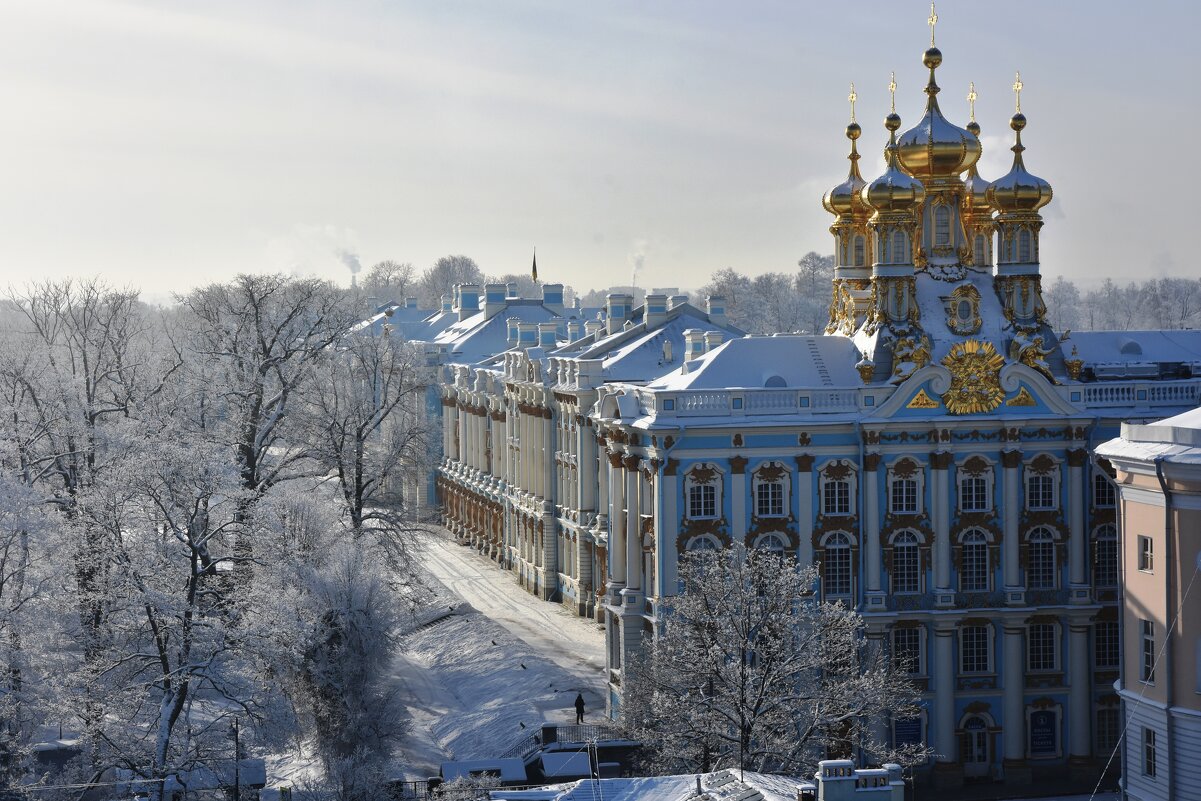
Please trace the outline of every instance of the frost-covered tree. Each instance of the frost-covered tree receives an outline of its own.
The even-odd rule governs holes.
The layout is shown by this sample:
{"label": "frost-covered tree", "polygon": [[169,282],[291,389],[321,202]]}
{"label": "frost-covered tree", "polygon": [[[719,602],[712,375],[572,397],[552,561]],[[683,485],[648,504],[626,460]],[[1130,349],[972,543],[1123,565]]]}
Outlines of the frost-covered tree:
{"label": "frost-covered tree", "polygon": [[919,691],[907,678],[894,671],[882,651],[869,645],[861,617],[841,604],[821,603],[813,592],[818,576],[814,567],[799,567],[791,557],[740,547],[716,552],[687,553],[681,560],[680,573],[683,589],[665,612],[664,630],[623,673],[622,725],[646,746],[651,768],[666,773],[711,771],[736,766],[763,772],[802,775],[828,754],[850,755],[853,745],[875,755],[911,762],[914,755],[894,752],[873,736],[882,715],[914,715]]}
{"label": "frost-covered tree", "polygon": [[462,255],[449,255],[440,258],[423,273],[417,284],[417,293],[421,305],[425,308],[438,308],[442,294],[450,294],[455,283],[483,283],[484,275],[478,264],[472,258]]}
{"label": "frost-covered tree", "polygon": [[412,263],[402,263],[390,260],[385,260],[372,265],[360,285],[364,295],[375,298],[380,304],[390,301],[403,304],[407,295],[411,295],[415,287],[415,272]]}

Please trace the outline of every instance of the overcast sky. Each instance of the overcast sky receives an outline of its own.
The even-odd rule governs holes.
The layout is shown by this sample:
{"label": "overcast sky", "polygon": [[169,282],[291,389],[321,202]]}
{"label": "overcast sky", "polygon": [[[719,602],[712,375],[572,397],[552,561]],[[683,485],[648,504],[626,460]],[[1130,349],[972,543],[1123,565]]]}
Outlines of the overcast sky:
{"label": "overcast sky", "polygon": [[[425,267],[441,255],[463,252],[492,274],[526,271],[536,243],[541,277],[587,288],[629,282],[634,254],[645,256],[638,285],[695,287],[727,265],[749,273],[790,270],[805,251],[833,251],[820,195],[845,175],[848,82],[856,83],[865,178],[881,170],[889,70],[897,72],[897,108],[907,129],[922,113],[928,5],[921,2],[820,3],[687,0],[206,1],[0,0],[0,285],[35,278],[96,274],[155,296],[246,271],[284,270],[348,280],[336,251],[355,251],[365,265],[389,258]],[[1016,0],[1002,4],[944,2],[939,9],[940,101],[948,118],[966,124],[968,81],[975,81],[985,149],[981,173],[993,179],[1008,169],[1013,71],[1022,70],[1027,167],[1055,187],[1043,236],[1043,272],[1087,283],[1165,274],[1197,275],[1191,189],[1201,184],[1196,146],[1201,51],[1192,40],[1201,12],[1193,2],[1077,3]]]}

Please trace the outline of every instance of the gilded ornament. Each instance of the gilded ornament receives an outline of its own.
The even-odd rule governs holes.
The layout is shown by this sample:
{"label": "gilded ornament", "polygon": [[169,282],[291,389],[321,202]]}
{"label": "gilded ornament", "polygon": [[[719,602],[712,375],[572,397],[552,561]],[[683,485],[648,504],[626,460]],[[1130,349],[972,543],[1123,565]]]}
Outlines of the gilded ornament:
{"label": "gilded ornament", "polygon": [[1004,392],[1001,387],[999,373],[1004,364],[1004,359],[994,348],[991,343],[977,340],[968,340],[954,345],[941,363],[951,372],[950,388],[943,396],[943,401],[951,414],[972,414],[989,412],[998,407],[1004,400]]}
{"label": "gilded ornament", "polygon": [[929,395],[923,387],[910,401],[905,407],[912,409],[936,409],[940,407],[940,403]]}
{"label": "gilded ornament", "polygon": [[1070,379],[1074,381],[1078,381],[1081,374],[1084,362],[1079,357],[1077,347],[1073,345],[1071,357],[1064,360],[1065,367]]}
{"label": "gilded ornament", "polygon": [[1006,406],[1025,407],[1032,407],[1037,405],[1036,401],[1025,387],[1021,387],[1016,396],[1006,401]]}

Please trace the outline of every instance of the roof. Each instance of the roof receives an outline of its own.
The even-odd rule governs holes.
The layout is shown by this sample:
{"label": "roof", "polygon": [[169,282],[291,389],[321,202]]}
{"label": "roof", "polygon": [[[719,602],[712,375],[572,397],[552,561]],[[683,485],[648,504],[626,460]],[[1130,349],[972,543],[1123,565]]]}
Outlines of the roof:
{"label": "roof", "polygon": [[1101,445],[1097,450],[1098,455],[1111,459],[1151,462],[1161,460],[1178,464],[1201,465],[1201,408],[1195,408],[1180,414],[1149,424],[1122,423],[1122,435]]}
{"label": "roof", "polygon": [[504,309],[488,318],[482,310],[462,320],[457,320],[434,337],[432,341],[446,348],[449,354],[448,363],[474,364],[510,348],[507,319],[514,317],[529,323],[549,322],[555,318],[578,319],[578,313],[573,309],[566,309],[563,313],[547,308],[541,299],[522,299],[508,298]]}
{"label": "roof", "polygon": [[851,339],[838,336],[792,335],[731,339],[714,350],[649,384],[648,388],[674,391],[696,389],[758,388],[768,387],[791,388],[856,387],[862,385],[854,366],[860,357]]}
{"label": "roof", "polygon": [[[592,801],[601,796],[607,801],[691,801],[697,798],[696,787],[699,778],[709,801],[796,801],[798,785],[805,783],[794,777],[768,775],[747,771],[740,779],[738,771],[724,770],[717,773],[635,778],[586,779],[570,783],[528,790],[492,790],[490,798],[529,801]],[[595,793],[597,783],[601,792]]]}
{"label": "roof", "polygon": [[501,781],[508,782],[524,782],[527,778],[524,763],[519,758],[494,758],[443,762],[440,767],[440,774],[445,781],[452,781],[457,778],[488,773],[498,773]]}

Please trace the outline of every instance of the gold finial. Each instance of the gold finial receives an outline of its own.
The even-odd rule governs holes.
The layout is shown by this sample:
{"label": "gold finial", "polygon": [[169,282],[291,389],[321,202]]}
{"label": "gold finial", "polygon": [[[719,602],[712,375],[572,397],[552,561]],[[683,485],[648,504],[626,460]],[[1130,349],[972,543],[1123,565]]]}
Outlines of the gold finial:
{"label": "gold finial", "polygon": [[935,27],[938,21],[938,17],[935,10],[935,5],[932,1],[930,15],[927,21],[931,31],[930,47],[933,48],[935,45]]}
{"label": "gold finial", "polygon": [[1020,76],[1020,70],[1016,74],[1015,81],[1012,87],[1015,93],[1016,113],[1021,113],[1021,107],[1020,103],[1021,97],[1021,92],[1024,86]]}
{"label": "gold finial", "polygon": [[850,119],[851,123],[856,123],[855,110],[855,104],[857,100],[857,95],[853,82],[850,83],[850,92],[848,96],[848,100],[850,104]]}
{"label": "gold finial", "polygon": [[969,92],[966,99],[969,101],[970,109],[970,122],[976,122],[974,107],[976,99],[977,101],[978,96],[974,87],[974,82],[971,82],[969,86]]}
{"label": "gold finial", "polygon": [[897,86],[895,79],[895,72],[890,72],[890,82],[888,86],[890,93],[890,113],[895,113],[895,93]]}

